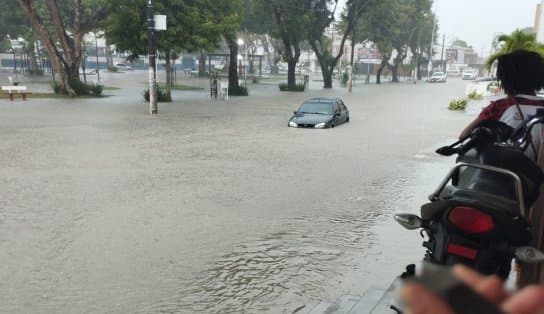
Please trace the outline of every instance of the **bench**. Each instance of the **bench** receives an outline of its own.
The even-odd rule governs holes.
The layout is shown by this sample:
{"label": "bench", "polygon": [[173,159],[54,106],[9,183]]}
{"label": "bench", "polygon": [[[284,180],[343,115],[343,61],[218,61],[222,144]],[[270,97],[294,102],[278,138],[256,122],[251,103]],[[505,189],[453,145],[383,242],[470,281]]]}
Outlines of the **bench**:
{"label": "bench", "polygon": [[3,86],[1,87],[2,91],[6,92],[11,102],[12,101],[13,101],[15,96],[21,96],[23,101],[27,99],[27,95],[32,94],[28,92],[27,91],[27,87],[25,86],[11,85],[9,86]]}

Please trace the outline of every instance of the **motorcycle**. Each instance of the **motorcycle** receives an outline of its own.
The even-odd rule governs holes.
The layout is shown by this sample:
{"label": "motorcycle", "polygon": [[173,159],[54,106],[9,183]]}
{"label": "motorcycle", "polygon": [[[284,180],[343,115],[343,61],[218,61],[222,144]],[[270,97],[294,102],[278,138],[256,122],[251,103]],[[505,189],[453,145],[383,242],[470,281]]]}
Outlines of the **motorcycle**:
{"label": "motorcycle", "polygon": [[422,245],[427,249],[423,261],[441,265],[464,264],[484,274],[495,274],[505,279],[509,276],[513,258],[519,263],[532,263],[544,261],[544,253],[530,246],[532,236],[529,221],[530,209],[538,197],[541,185],[544,181],[544,174],[535,162],[523,152],[531,148],[531,135],[534,127],[544,123],[544,110],[538,110],[536,114],[514,129],[504,123],[495,121],[484,122],[476,127],[468,138],[440,148],[435,152],[446,156],[457,155],[457,162],[437,188],[429,197],[430,202],[421,206],[421,216],[410,214],[397,214],[394,218],[403,227],[410,230],[421,229],[420,233],[425,239]]}
{"label": "motorcycle", "polygon": [[[394,280],[383,293],[378,290],[379,297],[375,298],[376,291],[364,293],[370,298],[362,298],[350,313],[358,313],[357,309],[363,308],[365,313],[403,313],[404,307],[396,292],[407,280],[416,281],[443,298],[456,312],[469,313],[502,313],[497,307],[473,291],[451,274],[449,266],[459,263],[464,264],[483,274],[496,274],[504,280],[510,275],[512,259],[519,263],[535,263],[544,261],[544,252],[530,246],[532,235],[529,220],[531,208],[538,198],[541,186],[544,182],[544,173],[526,151],[532,149],[531,154],[536,155],[532,139],[534,127],[544,124],[544,109],[539,111],[515,129],[501,122],[491,121],[482,123],[476,127],[468,138],[440,148],[435,152],[447,156],[457,155],[456,163],[429,198],[429,202],[421,206],[421,216],[410,214],[398,214],[393,217],[400,225],[409,230],[420,230],[426,252],[421,264],[410,264],[402,274]],[[328,308],[324,313],[336,313]]]}

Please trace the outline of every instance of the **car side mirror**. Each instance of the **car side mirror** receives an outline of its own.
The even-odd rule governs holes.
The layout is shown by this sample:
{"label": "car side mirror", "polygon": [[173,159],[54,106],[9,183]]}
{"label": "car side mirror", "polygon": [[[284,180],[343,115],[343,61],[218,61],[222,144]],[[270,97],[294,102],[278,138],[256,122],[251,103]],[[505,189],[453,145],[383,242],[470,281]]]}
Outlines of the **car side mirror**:
{"label": "car side mirror", "polygon": [[299,112],[295,110],[295,111],[292,112],[295,114],[297,114]]}

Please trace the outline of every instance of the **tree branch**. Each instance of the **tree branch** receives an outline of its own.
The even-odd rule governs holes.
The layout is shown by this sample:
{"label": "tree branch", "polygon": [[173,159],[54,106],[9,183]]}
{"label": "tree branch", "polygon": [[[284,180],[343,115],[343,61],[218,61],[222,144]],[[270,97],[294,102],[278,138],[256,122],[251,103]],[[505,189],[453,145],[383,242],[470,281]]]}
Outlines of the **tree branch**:
{"label": "tree branch", "polygon": [[[68,35],[65,30],[63,22],[57,4],[55,0],[46,0],[46,4],[54,26],[63,49],[66,52],[72,51],[74,44],[73,40]],[[73,62],[72,58],[68,52],[65,55],[67,63],[72,64]]]}

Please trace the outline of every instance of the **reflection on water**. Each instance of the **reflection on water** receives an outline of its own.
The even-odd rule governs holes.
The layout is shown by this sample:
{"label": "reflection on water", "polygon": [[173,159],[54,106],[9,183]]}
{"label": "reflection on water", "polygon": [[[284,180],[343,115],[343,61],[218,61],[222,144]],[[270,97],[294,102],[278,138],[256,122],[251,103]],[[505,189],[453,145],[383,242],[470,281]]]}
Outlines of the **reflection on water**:
{"label": "reflection on water", "polygon": [[[392,210],[391,206],[404,196],[398,192],[406,182],[406,178],[399,178],[394,182],[377,182],[363,190],[368,194],[364,196],[350,197],[347,203],[351,203],[352,208],[332,210],[316,210],[316,215],[297,217],[287,221],[283,232],[272,234],[257,240],[241,244],[231,253],[221,257],[216,263],[205,272],[198,274],[196,280],[181,283],[182,288],[172,297],[164,300],[142,312],[164,313],[187,312],[212,313],[241,312],[292,312],[305,306],[309,300],[321,300],[327,289],[334,286],[346,268],[358,268],[360,261],[354,260],[351,253],[364,251],[376,245],[378,241],[372,227],[378,222],[390,217]],[[392,192],[390,202],[383,201],[384,190]]]}

